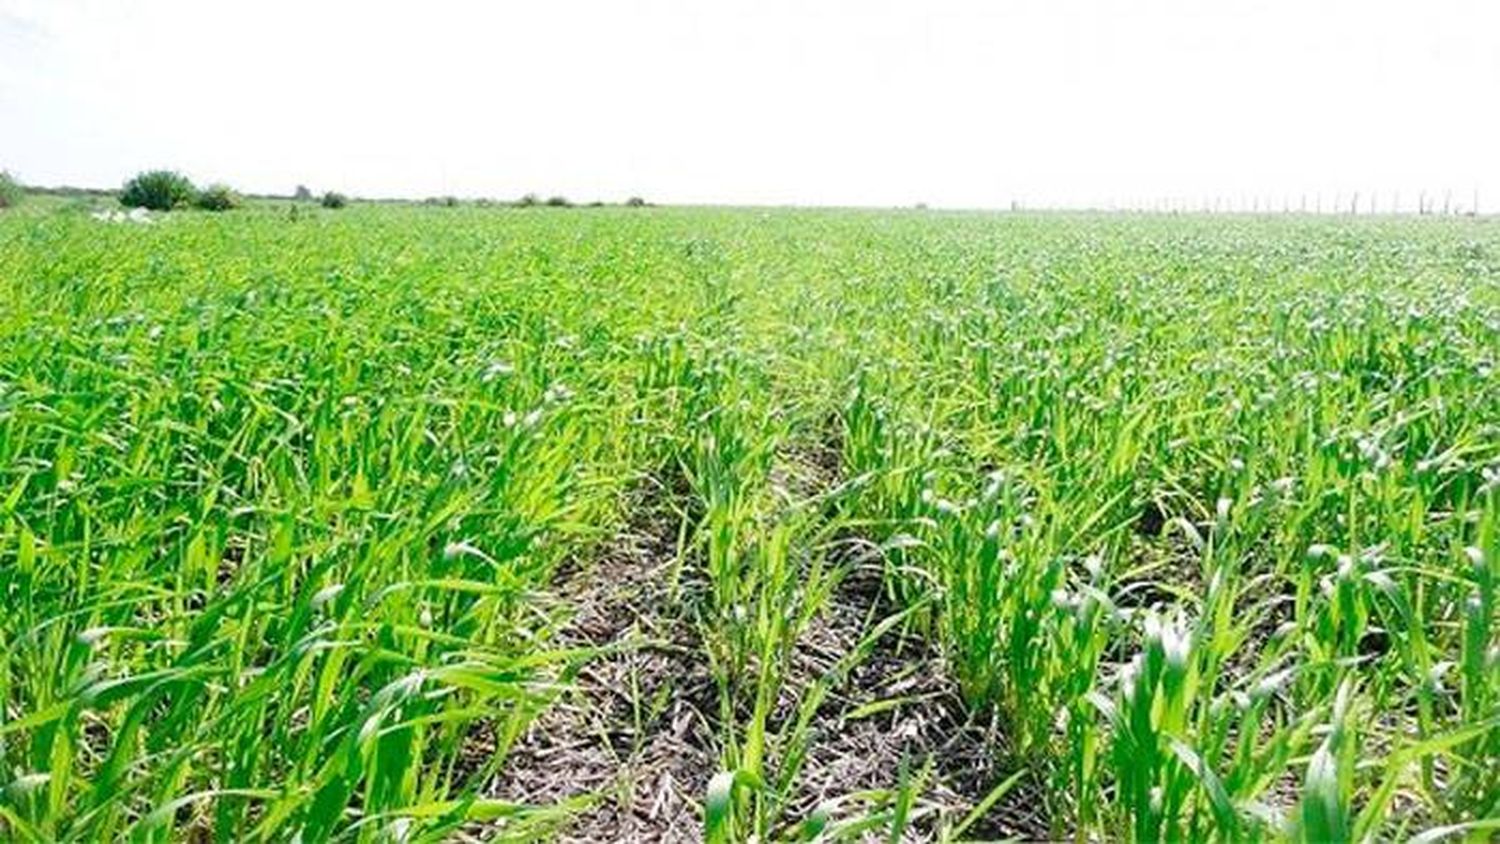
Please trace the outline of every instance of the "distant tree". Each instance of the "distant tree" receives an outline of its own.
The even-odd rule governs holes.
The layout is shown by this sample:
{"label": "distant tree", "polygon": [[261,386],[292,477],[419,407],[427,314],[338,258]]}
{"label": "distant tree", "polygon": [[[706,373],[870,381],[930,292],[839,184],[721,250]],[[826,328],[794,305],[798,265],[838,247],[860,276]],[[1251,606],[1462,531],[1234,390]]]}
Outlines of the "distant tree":
{"label": "distant tree", "polygon": [[529,207],[537,205],[541,202],[535,193],[527,193],[514,203],[519,207]]}
{"label": "distant tree", "polygon": [[231,210],[240,207],[243,203],[243,198],[229,186],[222,184],[215,184],[207,187],[198,193],[194,203],[199,209],[217,212]]}
{"label": "distant tree", "polygon": [[565,197],[558,195],[553,195],[555,196],[548,197],[545,204],[550,207],[568,207],[572,204]]}
{"label": "distant tree", "polygon": [[133,208],[139,207],[157,211],[166,211],[191,204],[198,194],[191,181],[179,173],[167,170],[142,172],[124,184],[120,197],[121,205]]}
{"label": "distant tree", "polygon": [[628,207],[645,207],[647,204],[643,198],[639,196],[630,196],[624,204]]}
{"label": "distant tree", "polygon": [[321,204],[324,208],[335,209],[340,209],[345,207],[348,203],[348,198],[344,195],[340,193],[332,191],[328,191],[321,197]]}
{"label": "distant tree", "polygon": [[0,170],[0,209],[13,207],[21,202],[24,197],[24,187],[9,172]]}
{"label": "distant tree", "polygon": [[293,195],[293,199],[297,201],[307,202],[313,200],[313,195],[310,189],[306,185],[298,184]]}

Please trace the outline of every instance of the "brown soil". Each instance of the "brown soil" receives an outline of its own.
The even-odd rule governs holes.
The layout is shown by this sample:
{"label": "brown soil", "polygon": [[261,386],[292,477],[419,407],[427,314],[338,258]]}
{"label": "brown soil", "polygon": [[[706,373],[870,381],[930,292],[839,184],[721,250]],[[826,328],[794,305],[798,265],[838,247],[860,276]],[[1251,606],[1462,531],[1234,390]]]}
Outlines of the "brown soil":
{"label": "brown soil", "polygon": [[[795,781],[795,797],[784,816],[789,824],[800,823],[822,803],[834,822],[870,813],[873,807],[847,798],[855,792],[896,789],[904,767],[913,779],[931,761],[931,775],[914,800],[906,840],[931,840],[941,825],[957,823],[1010,772],[1001,766],[1006,740],[989,722],[970,715],[941,656],[932,647],[896,627],[875,643],[870,653],[837,682],[813,718],[807,757]],[[828,609],[799,642],[791,686],[803,687],[838,670],[839,662],[862,641],[884,613],[892,612],[881,592],[879,571],[865,567],[856,569],[842,583]],[[1039,840],[1047,838],[1048,824],[1040,802],[1023,781],[966,831],[967,837]],[[873,829],[870,840],[886,840],[887,829]],[[894,701],[899,704],[872,712],[871,704]]]}
{"label": "brown soil", "polygon": [[537,805],[549,805],[584,796],[591,801],[559,833],[560,841],[695,841],[702,837],[698,805],[715,766],[712,723],[713,692],[699,641],[688,623],[675,616],[667,590],[675,557],[675,531],[668,520],[662,519],[619,536],[602,557],[564,582],[561,592],[577,610],[560,635],[564,647],[613,646],[581,668],[571,689],[535,720],[507,755],[499,775],[486,789],[487,796]]}

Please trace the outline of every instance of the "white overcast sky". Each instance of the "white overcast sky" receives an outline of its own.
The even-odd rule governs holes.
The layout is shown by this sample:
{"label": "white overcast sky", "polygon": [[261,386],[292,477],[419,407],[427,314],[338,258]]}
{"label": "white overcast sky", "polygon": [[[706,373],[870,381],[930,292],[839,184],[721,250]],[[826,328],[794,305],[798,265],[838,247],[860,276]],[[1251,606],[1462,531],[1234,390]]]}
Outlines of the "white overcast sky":
{"label": "white overcast sky", "polygon": [[115,186],[138,169],[166,166],[254,191],[289,192],[296,183],[370,196],[516,196],[526,192],[615,200],[634,194],[665,202],[981,206],[1108,206],[1162,201],[1282,204],[1361,193],[1361,203],[1414,205],[1419,191],[1500,211],[1500,0],[1098,0],[853,2],[553,0],[522,2],[0,0],[0,165],[32,183]]}

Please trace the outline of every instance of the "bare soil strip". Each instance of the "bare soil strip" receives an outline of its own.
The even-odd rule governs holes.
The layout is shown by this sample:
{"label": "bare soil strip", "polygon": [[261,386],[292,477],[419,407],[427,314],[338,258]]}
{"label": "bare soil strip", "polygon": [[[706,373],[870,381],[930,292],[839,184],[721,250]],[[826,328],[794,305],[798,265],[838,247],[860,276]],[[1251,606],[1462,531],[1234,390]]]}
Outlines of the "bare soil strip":
{"label": "bare soil strip", "polygon": [[691,625],[677,614],[667,591],[675,555],[675,528],[663,518],[620,534],[604,554],[565,582],[560,592],[576,611],[560,635],[564,646],[613,647],[581,668],[573,688],[535,720],[509,753],[500,773],[487,790],[490,796],[538,806],[594,794],[595,800],[563,829],[560,841],[695,841],[702,837],[698,804],[714,769],[713,691],[701,646]]}
{"label": "bare soil strip", "polygon": [[[930,840],[940,820],[960,820],[1010,772],[1000,766],[1006,738],[994,725],[970,715],[940,654],[928,644],[897,629],[888,632],[831,692],[814,716],[807,759],[798,776],[792,818],[808,817],[820,804],[839,805],[841,797],[860,791],[897,788],[904,765],[912,778],[930,761],[934,767],[913,808],[915,820],[906,840]],[[886,605],[878,571],[863,566],[846,577],[826,611],[798,643],[794,685],[805,685],[836,670],[838,662],[867,636],[871,626],[897,609]],[[1024,785],[1002,797],[966,834],[981,838],[1046,839],[1049,827],[1040,802]],[[833,819],[858,813],[858,805],[830,813]],[[885,840],[886,832],[879,829],[871,838]]]}
{"label": "bare soil strip", "polygon": [[[893,789],[900,783],[903,767],[914,777],[931,759],[932,775],[918,795],[914,814],[919,815],[906,840],[931,838],[939,821],[963,818],[1009,773],[999,763],[1007,739],[994,725],[971,716],[940,653],[930,644],[897,628],[883,635],[870,653],[838,680],[813,717],[806,757],[795,781],[795,796],[786,816],[794,822],[811,815],[821,805],[842,807],[830,817],[857,814],[859,807],[840,799],[857,792]],[[795,718],[795,701],[818,680],[830,676],[883,619],[901,611],[884,597],[878,565],[859,564],[871,545],[849,538],[837,555],[848,559],[849,568],[825,609],[798,640],[778,715]],[[966,833],[974,837],[1043,840],[1049,835],[1047,819],[1034,792],[1024,783],[1001,799]],[[782,453],[772,481],[803,498],[832,489],[839,480],[839,450],[835,442]],[[876,830],[871,839],[886,840],[886,830]]]}

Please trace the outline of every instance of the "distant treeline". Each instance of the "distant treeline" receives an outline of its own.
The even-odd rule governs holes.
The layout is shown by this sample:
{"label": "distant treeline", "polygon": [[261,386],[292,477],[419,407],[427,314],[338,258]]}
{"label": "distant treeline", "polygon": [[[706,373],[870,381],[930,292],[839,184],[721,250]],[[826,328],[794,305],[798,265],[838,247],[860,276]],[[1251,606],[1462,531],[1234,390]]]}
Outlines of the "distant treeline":
{"label": "distant treeline", "polygon": [[[486,197],[463,198],[452,196],[442,196],[419,199],[388,197],[349,197],[333,192],[316,195],[299,186],[291,193],[265,193],[245,192],[237,195],[249,200],[272,201],[295,201],[318,202],[331,194],[348,201],[398,205],[420,205],[444,207],[601,207],[616,205],[627,207],[651,207],[655,204],[633,195],[622,202],[615,203],[596,200],[584,203],[572,201],[561,195],[542,197],[532,192],[511,200]],[[73,198],[116,198],[122,195],[122,189],[78,187],[69,185],[53,186],[26,185],[25,190],[31,194]]]}

